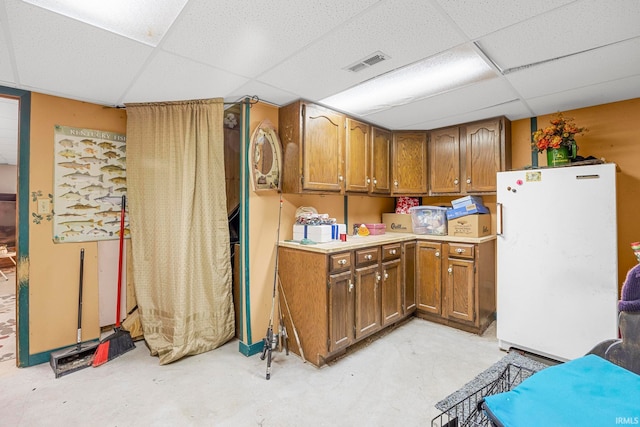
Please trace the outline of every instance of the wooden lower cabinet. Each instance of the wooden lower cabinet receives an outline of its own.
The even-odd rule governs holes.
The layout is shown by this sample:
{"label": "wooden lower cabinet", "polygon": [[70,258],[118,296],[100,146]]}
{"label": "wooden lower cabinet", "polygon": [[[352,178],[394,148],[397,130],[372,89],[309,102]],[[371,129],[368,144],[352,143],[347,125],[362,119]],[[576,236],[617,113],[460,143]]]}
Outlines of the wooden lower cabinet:
{"label": "wooden lower cabinet", "polygon": [[419,317],[468,331],[481,334],[495,318],[496,302],[495,239],[491,241],[475,244],[448,242],[438,242],[418,241],[417,246],[417,266],[416,270],[417,292],[417,310]]}
{"label": "wooden lower cabinet", "polygon": [[345,348],[352,344],[354,340],[354,330],[353,326],[354,318],[353,302],[354,298],[354,288],[351,271],[335,274],[329,276],[328,292],[329,310],[328,316],[329,324],[329,351],[332,352]]}
{"label": "wooden lower cabinet", "polygon": [[403,285],[403,316],[406,317],[415,312],[416,308],[416,244],[415,240],[410,242],[404,242],[402,249],[402,263]]}

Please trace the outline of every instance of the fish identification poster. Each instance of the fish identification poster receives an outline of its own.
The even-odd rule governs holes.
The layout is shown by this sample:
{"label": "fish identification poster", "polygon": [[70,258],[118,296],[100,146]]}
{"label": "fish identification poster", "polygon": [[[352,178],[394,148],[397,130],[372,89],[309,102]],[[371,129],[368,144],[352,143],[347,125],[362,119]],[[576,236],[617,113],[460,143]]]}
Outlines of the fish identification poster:
{"label": "fish identification poster", "polygon": [[[126,135],[98,130],[83,129],[56,125],[54,132],[54,147],[53,240],[57,243],[119,239],[122,196],[126,194]],[[125,238],[128,234],[128,223],[125,217]]]}

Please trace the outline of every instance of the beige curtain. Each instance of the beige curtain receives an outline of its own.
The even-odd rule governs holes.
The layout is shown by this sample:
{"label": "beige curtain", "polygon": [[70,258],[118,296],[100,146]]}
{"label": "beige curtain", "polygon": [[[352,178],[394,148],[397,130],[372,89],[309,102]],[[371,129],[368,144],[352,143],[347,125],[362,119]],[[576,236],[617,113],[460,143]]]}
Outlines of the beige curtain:
{"label": "beige curtain", "polygon": [[144,337],[153,355],[159,356],[160,364],[168,364],[185,356],[210,351],[234,337],[234,315],[232,298],[229,237],[226,209],[223,127],[223,99],[196,100],[198,101],[127,104],[127,186],[135,288]]}

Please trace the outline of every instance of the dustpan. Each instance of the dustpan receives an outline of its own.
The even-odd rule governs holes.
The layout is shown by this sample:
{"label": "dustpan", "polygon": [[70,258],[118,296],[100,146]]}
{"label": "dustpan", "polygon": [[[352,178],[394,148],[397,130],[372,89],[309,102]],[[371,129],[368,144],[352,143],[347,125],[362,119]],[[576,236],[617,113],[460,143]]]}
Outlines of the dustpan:
{"label": "dustpan", "polygon": [[50,364],[54,372],[56,378],[76,371],[91,366],[93,361],[94,355],[99,343],[98,341],[85,343],[81,343],[82,303],[83,277],[84,255],[84,249],[81,249],[80,256],[80,269],[77,330],[77,342],[75,346],[54,351],[50,353]]}

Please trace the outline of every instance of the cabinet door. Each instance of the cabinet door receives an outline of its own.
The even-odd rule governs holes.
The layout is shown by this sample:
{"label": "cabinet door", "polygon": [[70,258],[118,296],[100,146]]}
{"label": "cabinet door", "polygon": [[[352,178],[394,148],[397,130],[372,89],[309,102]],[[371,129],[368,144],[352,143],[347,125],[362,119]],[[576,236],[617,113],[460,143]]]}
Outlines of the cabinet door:
{"label": "cabinet door", "polygon": [[328,351],[331,352],[348,347],[354,340],[354,299],[353,301],[354,289],[351,270],[343,273],[329,276],[329,288],[328,292],[329,308],[329,345]]}
{"label": "cabinet door", "polygon": [[459,131],[458,127],[451,127],[430,132],[429,147],[429,173],[430,181],[429,185],[431,193],[459,193],[461,188],[460,181],[460,148]]}
{"label": "cabinet door", "polygon": [[392,194],[423,194],[427,192],[427,136],[426,132],[395,132],[392,147],[392,175],[393,181],[392,190]]}
{"label": "cabinet door", "polygon": [[495,192],[497,172],[501,170],[501,121],[497,119],[466,125],[466,143],[465,188],[466,192]]}
{"label": "cabinet door", "polygon": [[343,186],[344,176],[343,152],[344,148],[344,125],[345,117],[337,112],[312,104],[305,104],[303,109],[304,121],[303,170],[303,189],[340,192]]}
{"label": "cabinet door", "polygon": [[402,285],[401,262],[400,258],[382,263],[382,302],[381,307],[382,313],[382,327],[399,320],[402,316]]}
{"label": "cabinet door", "polygon": [[425,312],[437,314],[442,314],[442,244],[433,242],[419,242],[417,245],[417,309]]}
{"label": "cabinet door", "polygon": [[475,316],[474,309],[475,305],[474,296],[475,292],[474,277],[474,261],[470,260],[449,258],[446,279],[446,315],[449,318],[471,322],[475,322]]}
{"label": "cabinet door", "polygon": [[370,143],[370,125],[348,118],[346,120],[346,148],[345,171],[346,180],[345,183],[345,190],[351,192],[368,192],[370,179],[369,175]]}
{"label": "cabinet door", "polygon": [[402,264],[403,262],[403,304],[404,310],[403,315],[407,315],[415,311],[416,307],[416,243],[413,242],[403,244]]}
{"label": "cabinet door", "polygon": [[377,194],[389,194],[391,190],[390,167],[391,150],[392,132],[374,127],[372,129],[371,169],[371,173],[370,192]]}
{"label": "cabinet door", "polygon": [[358,339],[370,334],[380,329],[380,306],[379,285],[381,278],[379,264],[375,263],[368,266],[355,269],[355,338]]}

